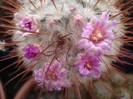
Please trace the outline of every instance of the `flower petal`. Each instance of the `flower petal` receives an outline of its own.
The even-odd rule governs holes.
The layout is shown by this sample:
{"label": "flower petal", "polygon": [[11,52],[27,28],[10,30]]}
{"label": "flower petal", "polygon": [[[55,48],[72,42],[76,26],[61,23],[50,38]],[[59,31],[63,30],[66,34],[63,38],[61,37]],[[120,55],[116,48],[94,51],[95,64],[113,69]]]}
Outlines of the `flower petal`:
{"label": "flower petal", "polygon": [[57,90],[61,90],[62,85],[60,81],[56,81],[55,83],[54,81],[54,89]]}
{"label": "flower petal", "polygon": [[62,66],[62,62],[60,62],[56,60],[50,68],[50,69],[55,71],[59,70]]}
{"label": "flower petal", "polygon": [[101,74],[101,72],[100,68],[95,68],[94,70],[93,68],[93,72],[92,76],[95,78],[100,78]]}
{"label": "flower petal", "polygon": [[65,87],[70,87],[71,85],[70,81],[66,79],[62,80],[62,86]]}
{"label": "flower petal", "polygon": [[78,41],[78,46],[80,49],[85,48],[88,44],[88,40],[86,39],[82,39]]}
{"label": "flower petal", "polygon": [[104,22],[108,20],[109,18],[109,13],[110,12],[107,11],[103,12],[101,18],[103,22],[104,20]]}
{"label": "flower petal", "polygon": [[87,23],[85,27],[83,29],[82,35],[80,36],[87,38],[89,38],[92,33],[94,29],[90,23]]}
{"label": "flower petal", "polygon": [[89,71],[90,70],[88,70],[83,66],[85,65],[81,65],[80,67],[79,65],[79,70],[80,74],[84,76],[87,75],[88,75]]}
{"label": "flower petal", "polygon": [[104,54],[105,51],[106,52],[110,51],[111,47],[111,46],[112,45],[107,42],[100,42],[102,43],[98,43],[97,46],[101,48]]}
{"label": "flower petal", "polygon": [[67,70],[64,68],[62,68],[62,69],[58,71],[56,75],[58,76],[58,78],[62,79],[66,77],[67,75]]}
{"label": "flower petal", "polygon": [[19,21],[22,20],[23,16],[21,14],[17,13],[14,14],[14,19],[18,21],[19,19]]}
{"label": "flower petal", "polygon": [[48,89],[46,90],[53,91],[53,85],[52,81],[45,81],[45,87]]}
{"label": "flower petal", "polygon": [[116,27],[117,23],[117,21],[113,20],[112,22],[107,24],[105,27],[106,30],[110,29],[114,29],[112,28]]}
{"label": "flower petal", "polygon": [[91,28],[99,26],[100,22],[100,20],[95,16],[93,16],[90,21],[90,22],[93,27]]}

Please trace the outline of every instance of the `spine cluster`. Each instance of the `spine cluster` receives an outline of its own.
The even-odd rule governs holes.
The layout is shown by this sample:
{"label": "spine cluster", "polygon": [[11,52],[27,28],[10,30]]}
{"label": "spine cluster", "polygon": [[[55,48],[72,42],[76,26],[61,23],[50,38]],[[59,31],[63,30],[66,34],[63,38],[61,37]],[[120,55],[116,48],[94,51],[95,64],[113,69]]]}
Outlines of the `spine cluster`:
{"label": "spine cluster", "polygon": [[[81,0],[70,0],[72,1],[66,0],[40,0],[40,2],[35,0],[31,0],[27,1],[25,0],[20,2],[23,7],[18,10],[14,15],[14,21],[16,24],[16,30],[14,30],[13,39],[15,41],[20,40],[24,41],[18,45],[18,53],[23,57],[25,66],[27,66],[27,68],[32,67],[34,74],[35,80],[39,86],[47,88],[49,91],[56,90],[60,90],[64,87],[69,87],[73,84],[72,80],[76,75],[81,83],[85,83],[84,81],[92,79],[96,79],[101,78],[102,72],[106,71],[106,64],[110,64],[114,60],[106,57],[106,56],[113,55],[118,55],[119,48],[122,44],[121,42],[117,42],[114,40],[121,35],[125,35],[119,30],[123,30],[123,26],[120,24],[119,26],[121,16],[116,17],[111,19],[111,17],[119,12],[114,6],[110,6],[115,3],[113,0],[109,2],[103,0],[99,3],[94,0],[87,0],[89,1]],[[80,79],[85,79],[83,81]]]}

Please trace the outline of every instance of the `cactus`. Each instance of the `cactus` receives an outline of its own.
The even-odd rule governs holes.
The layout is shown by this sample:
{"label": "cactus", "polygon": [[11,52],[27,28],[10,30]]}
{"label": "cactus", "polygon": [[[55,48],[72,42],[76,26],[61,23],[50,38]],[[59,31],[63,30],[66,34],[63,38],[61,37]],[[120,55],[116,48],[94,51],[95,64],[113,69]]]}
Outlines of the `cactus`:
{"label": "cactus", "polygon": [[[132,0],[122,5],[122,0],[114,1],[116,0],[50,0],[19,0],[17,2],[2,0],[6,3],[13,7],[11,8],[0,7],[10,11],[13,15],[13,20],[9,21],[1,17],[0,20],[4,21],[8,23],[8,25],[1,25],[0,27],[8,28],[6,33],[12,35],[12,42],[10,43],[6,42],[1,44],[1,48],[8,46],[16,45],[17,47],[11,52],[16,55],[13,57],[19,57],[18,64],[18,69],[23,68],[23,66],[26,70],[19,74],[23,74],[21,81],[27,73],[31,71],[33,72],[34,83],[38,85],[41,90],[49,91],[64,92],[63,96],[67,98],[74,98],[81,99],[82,97],[86,97],[99,99],[109,99],[113,98],[129,99],[132,97],[130,92],[126,91],[129,90],[123,86],[127,81],[126,77],[121,74],[120,69],[112,62],[120,62],[118,63],[133,65],[120,59],[119,57],[127,57],[132,59],[132,56],[129,56],[128,51],[123,47],[125,43],[131,46],[132,38],[127,35],[131,33],[127,30],[126,32],[127,27],[132,23],[129,22],[132,18],[127,17],[132,7],[124,8],[124,6],[132,2]],[[15,77],[11,79],[8,83],[14,79],[20,75],[16,75]],[[71,92],[76,96],[71,95],[65,96]],[[117,90],[116,86],[122,86]],[[121,92],[124,96],[121,98]],[[23,62],[20,66],[19,64]],[[91,95],[86,95],[89,93]],[[67,91],[70,90],[70,92]]]}

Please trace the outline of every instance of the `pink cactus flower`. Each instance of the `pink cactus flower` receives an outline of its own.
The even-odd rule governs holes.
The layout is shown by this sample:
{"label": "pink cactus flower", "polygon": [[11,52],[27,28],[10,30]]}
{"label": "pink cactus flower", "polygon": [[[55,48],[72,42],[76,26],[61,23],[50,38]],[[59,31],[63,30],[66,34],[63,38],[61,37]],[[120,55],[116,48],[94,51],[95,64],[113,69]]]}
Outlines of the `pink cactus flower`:
{"label": "pink cactus flower", "polygon": [[25,53],[24,57],[28,59],[35,59],[40,55],[41,51],[38,46],[32,45],[34,44],[30,44],[25,48],[23,50]]}
{"label": "pink cactus flower", "polygon": [[86,76],[96,78],[100,78],[101,73],[101,69],[100,68],[101,62],[98,58],[85,53],[79,53],[75,64],[77,67],[81,76]]}
{"label": "pink cactus flower", "polygon": [[23,17],[19,24],[20,28],[27,31],[37,31],[38,30],[38,26],[37,21],[36,19],[30,16],[26,16],[28,17]]}
{"label": "pink cactus flower", "polygon": [[64,87],[69,87],[71,85],[69,80],[67,80],[67,70],[64,68],[62,68],[62,63],[58,61],[55,61],[51,66],[50,63],[47,62],[47,64],[46,62],[43,69],[39,69],[34,72],[35,80],[38,84],[40,87],[45,87],[48,89],[46,90],[53,91],[53,89],[56,90],[61,90],[63,86]]}
{"label": "pink cactus flower", "polygon": [[79,14],[78,14],[74,16],[73,20],[75,25],[78,26],[83,26],[84,24],[84,20],[83,16],[82,16]]}
{"label": "pink cactus flower", "polygon": [[117,25],[116,21],[109,21],[109,16],[108,12],[103,12],[101,18],[102,19],[98,19],[98,18],[94,16],[89,23],[87,23],[83,29],[82,36],[81,34],[82,38],[78,43],[79,48],[81,48],[85,49],[86,52],[95,54],[96,55],[100,55],[104,53],[105,52],[106,52],[110,51],[111,47],[111,44],[114,39],[114,33],[112,29]]}
{"label": "pink cactus flower", "polygon": [[25,31],[23,34],[23,36],[26,36],[30,34],[34,34],[31,32],[39,32],[39,28],[37,20],[35,17],[28,15],[23,16],[25,15],[21,15],[17,13],[14,15],[15,20],[19,21],[19,22],[18,26],[21,27],[19,28]]}

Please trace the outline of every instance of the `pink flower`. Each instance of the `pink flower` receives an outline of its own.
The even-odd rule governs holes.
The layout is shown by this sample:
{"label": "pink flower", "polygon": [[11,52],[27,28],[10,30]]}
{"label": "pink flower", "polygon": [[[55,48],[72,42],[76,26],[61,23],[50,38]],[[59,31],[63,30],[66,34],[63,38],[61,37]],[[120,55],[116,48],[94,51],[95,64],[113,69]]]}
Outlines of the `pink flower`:
{"label": "pink flower", "polygon": [[23,50],[25,53],[24,57],[28,59],[33,59],[37,58],[40,54],[41,52],[38,46],[32,45],[34,44],[30,44]]}
{"label": "pink flower", "polygon": [[78,68],[79,72],[81,76],[85,76],[97,78],[100,78],[101,73],[101,69],[100,68],[101,62],[96,55],[96,57],[95,57],[85,53],[79,53],[76,61],[76,65]]}
{"label": "pink flower", "polygon": [[83,16],[82,16],[79,14],[78,14],[74,16],[73,21],[76,26],[83,26],[84,24],[84,20]]}
{"label": "pink flower", "polygon": [[14,16],[15,20],[19,21],[18,27],[19,25],[20,29],[27,31],[25,32],[24,32],[23,36],[25,36],[31,34],[33,33],[31,32],[39,32],[38,23],[36,18],[32,16],[28,15],[24,15],[26,16],[16,13]]}
{"label": "pink flower", "polygon": [[38,27],[37,20],[30,16],[26,16],[28,17],[23,17],[19,24],[20,28],[27,31],[37,31]]}
{"label": "pink flower", "polygon": [[89,23],[87,23],[83,29],[82,36],[81,34],[82,38],[78,43],[80,49],[81,48],[85,49],[85,51],[89,53],[93,53],[95,55],[100,55],[104,53],[105,52],[106,52],[110,51],[111,47],[111,44],[114,39],[114,33],[112,29],[117,25],[116,21],[109,21],[108,18],[109,20],[109,16],[108,12],[103,12],[101,18],[102,19],[98,19],[98,18],[94,16]]}
{"label": "pink flower", "polygon": [[[71,85],[69,80],[67,80],[67,70],[64,68],[62,68],[62,63],[58,61],[53,62],[55,63],[51,65],[50,65],[50,63],[47,62],[46,64],[45,62],[44,69],[39,69],[34,72],[35,80],[37,82],[40,87],[44,87],[44,86],[48,89],[46,90],[53,91],[53,89],[57,90],[61,90],[62,87],[69,87]],[[50,66],[49,68],[49,64]]]}

